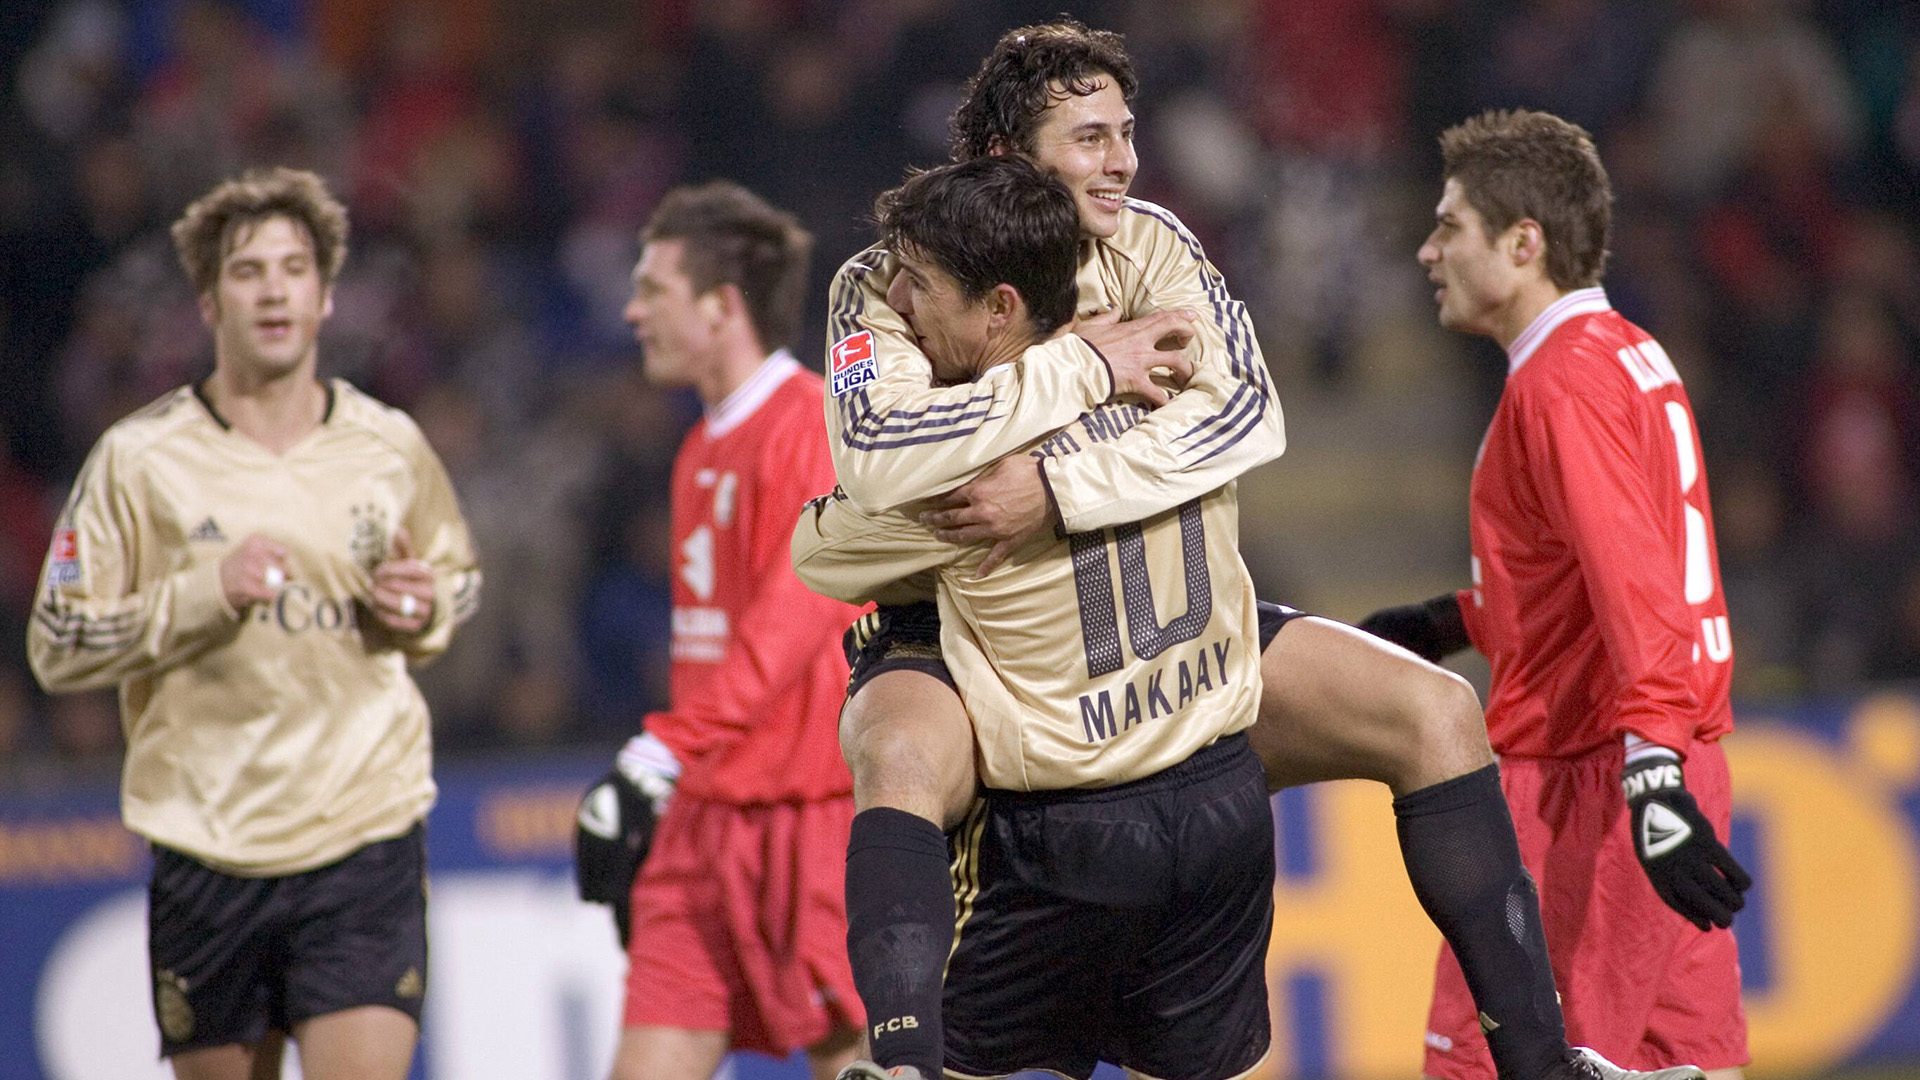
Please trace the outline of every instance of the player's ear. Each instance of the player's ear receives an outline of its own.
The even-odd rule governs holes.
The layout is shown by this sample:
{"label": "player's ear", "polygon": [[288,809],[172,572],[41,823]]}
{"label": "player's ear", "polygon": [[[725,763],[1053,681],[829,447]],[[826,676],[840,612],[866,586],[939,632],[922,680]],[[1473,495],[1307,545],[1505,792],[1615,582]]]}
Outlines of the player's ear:
{"label": "player's ear", "polygon": [[197,304],[200,316],[204,325],[211,329],[215,327],[218,321],[219,313],[219,303],[214,289],[209,289],[199,294]]}
{"label": "player's ear", "polygon": [[1545,258],[1546,240],[1543,229],[1538,222],[1530,218],[1524,218],[1513,226],[1511,235],[1513,263],[1517,266],[1527,266]]}
{"label": "player's ear", "polygon": [[987,306],[990,326],[997,330],[1025,317],[1025,304],[1018,291],[1012,285],[1003,282],[996,285],[983,299]]}
{"label": "player's ear", "polygon": [[1012,152],[1013,148],[1011,143],[1004,136],[996,135],[989,138],[986,151],[988,156],[997,157],[1004,156]]}
{"label": "player's ear", "polygon": [[743,293],[736,284],[722,283],[702,294],[697,301],[714,321],[725,321],[734,317],[748,318],[748,312]]}

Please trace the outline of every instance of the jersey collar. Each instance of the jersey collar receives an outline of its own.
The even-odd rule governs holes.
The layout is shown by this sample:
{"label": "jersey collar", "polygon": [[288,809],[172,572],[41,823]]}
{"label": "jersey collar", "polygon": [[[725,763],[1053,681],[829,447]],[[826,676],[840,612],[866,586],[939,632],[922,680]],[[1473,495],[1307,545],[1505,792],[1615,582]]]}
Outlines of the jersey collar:
{"label": "jersey collar", "polygon": [[[224,430],[228,431],[232,430],[230,422],[218,412],[206,390],[206,386],[212,375],[210,375],[190,384],[191,392],[212,419]],[[324,426],[331,418],[336,402],[336,390],[332,380],[320,380],[325,396],[325,404],[320,423]]]}
{"label": "jersey collar", "polygon": [[1542,311],[1508,349],[1510,376],[1518,370],[1538,348],[1562,323],[1578,315],[1594,314],[1612,310],[1602,286],[1594,286],[1569,292]]}
{"label": "jersey collar", "polygon": [[718,438],[730,432],[750,417],[800,366],[790,352],[783,348],[774,352],[738,387],[719,403],[705,413],[706,433],[710,438]]}

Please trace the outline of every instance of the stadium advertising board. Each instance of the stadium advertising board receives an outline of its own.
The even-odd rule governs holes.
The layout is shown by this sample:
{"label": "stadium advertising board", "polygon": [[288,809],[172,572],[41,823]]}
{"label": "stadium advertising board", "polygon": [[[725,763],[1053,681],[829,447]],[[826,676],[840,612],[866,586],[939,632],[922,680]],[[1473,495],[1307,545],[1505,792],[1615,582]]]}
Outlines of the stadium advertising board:
{"label": "stadium advertising board", "polygon": [[[1920,1066],[1920,697],[1889,695],[1767,714],[1747,712],[1727,746],[1737,789],[1733,849],[1759,880],[1737,924],[1757,1077],[1807,1075],[1849,1066]],[[597,1080],[605,1075],[617,1029],[623,968],[606,912],[575,900],[568,863],[575,798],[605,766],[596,758],[439,768],[442,797],[430,823],[432,955],[424,1039],[414,1075],[425,1080]],[[144,977],[146,849],[120,827],[110,786],[0,798],[0,1080],[164,1078]],[[1268,1077],[1415,1077],[1438,938],[1411,895],[1400,865],[1388,796],[1376,785],[1337,783],[1277,797],[1277,918],[1270,953],[1277,1044]],[[729,1064],[733,1080],[801,1080],[800,1064],[741,1054]]]}

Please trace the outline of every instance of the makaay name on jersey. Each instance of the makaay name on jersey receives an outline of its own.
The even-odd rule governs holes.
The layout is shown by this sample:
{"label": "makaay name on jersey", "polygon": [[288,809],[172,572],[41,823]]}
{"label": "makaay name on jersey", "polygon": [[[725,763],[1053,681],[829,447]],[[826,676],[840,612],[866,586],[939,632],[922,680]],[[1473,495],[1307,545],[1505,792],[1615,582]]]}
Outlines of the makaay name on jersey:
{"label": "makaay name on jersey", "polygon": [[671,658],[676,661],[718,663],[724,660],[731,622],[725,609],[713,607],[676,607],[671,612]]}
{"label": "makaay name on jersey", "polygon": [[1143,676],[1128,681],[1123,688],[1081,695],[1078,700],[1085,737],[1089,743],[1106,740],[1141,724],[1179,713],[1201,695],[1230,683],[1231,638],[1208,643],[1202,641],[1189,652],[1150,670]]}

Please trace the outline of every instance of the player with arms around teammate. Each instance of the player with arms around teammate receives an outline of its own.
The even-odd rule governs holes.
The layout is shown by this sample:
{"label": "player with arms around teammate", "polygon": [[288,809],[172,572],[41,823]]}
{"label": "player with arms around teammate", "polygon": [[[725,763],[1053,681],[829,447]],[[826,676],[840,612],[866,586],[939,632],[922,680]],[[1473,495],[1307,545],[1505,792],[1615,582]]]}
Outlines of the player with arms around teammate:
{"label": "player with arms around teammate", "polygon": [[[1188,231],[1165,209],[1125,197],[1134,172],[1131,64],[1120,37],[1070,22],[1009,30],[982,64],[953,120],[955,159],[1024,155],[1063,181],[1074,197],[1083,229],[1075,331],[1043,341],[970,383],[942,386],[901,306],[899,260],[879,247],[845,264],[833,290],[831,428],[839,478],[851,502],[866,509],[926,508],[941,540],[993,545],[982,569],[1052,529],[1089,534],[1168,511],[1279,455],[1283,445],[1279,406],[1248,317]],[[1258,641],[1264,685],[1252,741],[1273,787],[1355,776],[1390,786],[1407,873],[1425,909],[1460,954],[1481,1009],[1496,1023],[1493,1051],[1510,1080],[1611,1070],[1567,1045],[1532,883],[1523,867],[1475,694],[1462,679],[1346,626],[1263,603]],[[889,589],[842,721],[842,740],[855,776],[856,816],[847,860],[852,963],[870,1013],[924,1017],[938,1013],[939,933],[954,911],[940,828],[954,824],[974,793],[973,731],[943,672],[938,611],[910,588]],[[1023,449],[1119,392],[1158,407],[1137,424],[1105,424],[1078,453],[1034,459]],[[940,1024],[882,1029],[869,1025],[876,1061],[937,1068]],[[1171,328],[1189,340],[1174,373],[1206,367],[1213,373],[1172,398],[1145,378],[1157,339]]]}
{"label": "player with arms around teammate", "polygon": [[[1586,132],[1546,113],[1486,112],[1441,135],[1446,178],[1434,228],[1417,255],[1436,285],[1441,325],[1494,339],[1507,350],[1509,375],[1474,469],[1470,500],[1472,588],[1372,615],[1363,626],[1432,659],[1473,645],[1491,660],[1492,683],[1486,717],[1528,866],[1542,887],[1544,920],[1571,1035],[1636,1068],[1689,1060],[1731,1079],[1748,1060],[1736,946],[1728,928],[1751,880],[1720,842],[1729,829],[1729,776],[1719,740],[1733,728],[1729,699],[1731,654],[1701,452],[1690,404],[1672,363],[1655,339],[1613,311],[1601,286],[1611,219],[1610,181]],[[1453,956],[1443,951],[1429,1026],[1426,1073],[1452,1080],[1489,1076],[1484,1047]]]}
{"label": "player with arms around teammate", "polygon": [[[1036,540],[984,575],[987,547],[943,542],[908,509],[868,515],[838,493],[815,501],[795,530],[794,562],[808,585],[847,600],[884,596],[902,579],[926,576],[938,590],[942,654],[972,722],[984,796],[954,834],[959,920],[942,926],[933,979],[944,959],[944,1062],[895,1062],[897,1076],[998,1076],[1033,1067],[1084,1079],[1102,1059],[1165,1080],[1225,1080],[1247,1074],[1266,1057],[1269,1035],[1264,959],[1272,921],[1273,834],[1264,774],[1245,737],[1260,695],[1259,626],[1250,578],[1239,556],[1236,487],[1232,483],[1149,518],[1100,531]],[[982,157],[916,175],[877,203],[884,245],[900,262],[893,296],[941,382],[968,383],[1054,335],[1074,316],[1079,221],[1070,192],[1024,157]],[[1049,460],[1076,456],[1142,419],[1138,406],[1106,404],[1026,450]],[[1226,380],[1226,365],[1211,359],[1194,366],[1187,394]],[[913,1018],[877,1013],[869,1002],[870,1030],[905,1027]],[[846,1076],[881,1076],[877,1066],[862,1062]]]}
{"label": "player with arms around teammate", "polygon": [[427,709],[406,668],[439,654],[477,603],[481,574],[445,471],[411,420],[339,381],[316,378],[317,338],[346,249],[347,215],[315,174],[277,168],[224,183],[190,206],[171,232],[214,342],[214,372],[114,424],[90,453],[56,529],[28,639],[30,661],[43,686],[54,692],[118,685],[127,739],[121,805],[127,827],[153,843],[149,951],[162,1053],[182,1080],[225,1080],[278,1075],[286,1035],[298,1044],[303,1074],[313,1080],[399,1079],[409,1071],[427,975],[423,819],[434,799]]}
{"label": "player with arms around teammate", "polygon": [[[856,610],[808,591],[795,577],[788,554],[792,528],[806,500],[833,483],[822,420],[823,387],[784,347],[799,327],[811,239],[795,220],[734,183],[717,182],[669,192],[645,227],[626,317],[642,347],[650,382],[694,388],[706,409],[679,449],[672,477],[673,603],[669,708],[644,717],[644,732],[622,749],[619,773],[661,811],[632,893],[626,1013],[613,1075],[622,1080],[705,1080],[733,1048],[784,1056],[804,1046],[816,1076],[829,1078],[855,1056],[863,1016],[846,959],[842,860],[853,810],[850,775],[837,749],[836,720],[848,671],[837,641]],[[590,792],[581,824],[593,816]]]}

